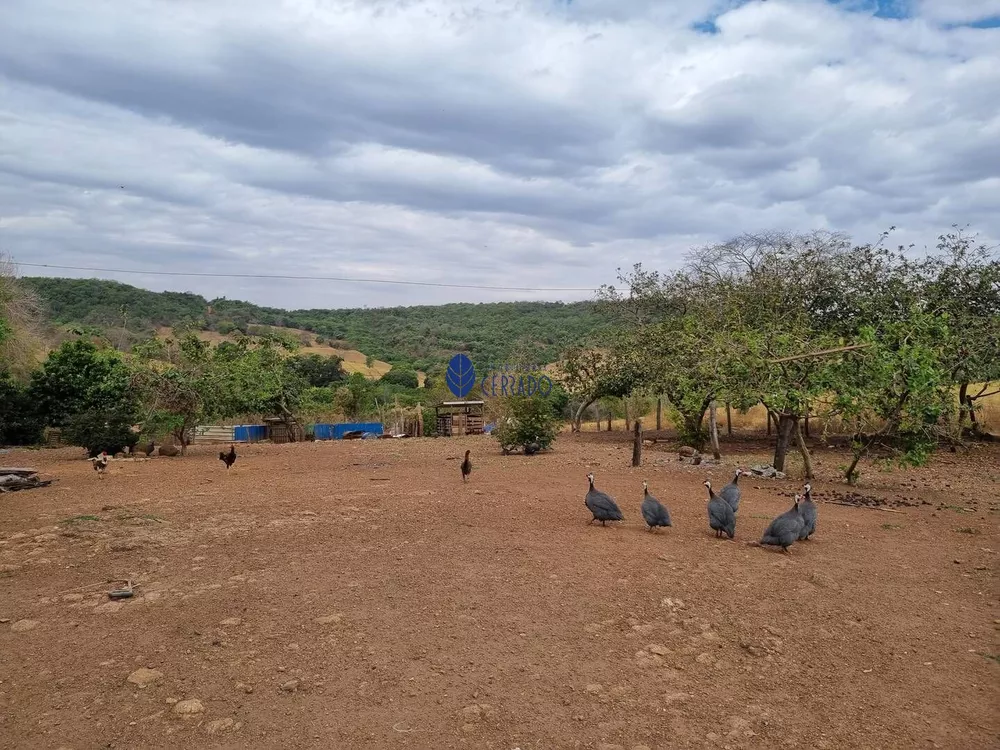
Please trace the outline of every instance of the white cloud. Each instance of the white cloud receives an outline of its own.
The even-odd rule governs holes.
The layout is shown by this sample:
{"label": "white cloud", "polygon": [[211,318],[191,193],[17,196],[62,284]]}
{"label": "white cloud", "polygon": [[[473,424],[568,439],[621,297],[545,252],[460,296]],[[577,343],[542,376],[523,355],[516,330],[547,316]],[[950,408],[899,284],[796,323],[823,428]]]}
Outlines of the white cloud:
{"label": "white cloud", "polygon": [[[1000,128],[1000,30],[950,26],[996,15],[995,2],[921,2],[916,16],[898,21],[815,0],[656,2],[652,0],[496,1],[404,0],[178,1],[7,0],[0,12],[0,246],[23,261],[157,270],[363,277],[468,284],[591,288],[613,280],[615,267],[637,262],[667,267],[692,245],[759,228],[840,229],[865,242],[895,224],[902,240],[928,244],[952,223],[970,224],[988,238],[1000,238],[996,185]],[[586,298],[588,293],[505,293],[302,281],[278,282],[121,276],[126,281],[289,306],[340,306],[521,298]],[[699,33],[691,24],[713,17],[719,33]]]}

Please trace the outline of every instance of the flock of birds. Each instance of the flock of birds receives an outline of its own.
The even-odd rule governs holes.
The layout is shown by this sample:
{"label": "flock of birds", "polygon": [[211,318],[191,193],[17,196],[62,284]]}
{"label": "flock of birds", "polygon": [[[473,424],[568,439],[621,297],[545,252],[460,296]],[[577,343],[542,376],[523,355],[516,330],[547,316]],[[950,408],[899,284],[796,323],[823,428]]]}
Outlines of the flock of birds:
{"label": "flock of birds", "polygon": [[[108,455],[106,451],[102,451],[99,455],[90,459],[93,463],[93,468],[97,472],[99,477],[103,478],[107,470],[109,459]],[[219,458],[226,466],[227,471],[237,461],[237,455],[234,444],[231,444],[229,453],[220,451]],[[143,453],[148,457],[154,450],[154,444],[151,440],[147,445],[138,447],[132,451],[133,455]]]}
{"label": "flock of birds", "polygon": [[[807,540],[815,532],[817,517],[817,507],[811,496],[811,484],[805,484],[804,495],[796,494],[793,507],[773,519],[763,534],[759,545],[781,546],[783,553],[789,554],[788,549],[794,542]],[[741,475],[752,475],[737,468],[733,481],[721,489],[717,495],[709,481],[704,482],[709,494],[707,507],[709,526],[720,539],[724,534],[731,539],[735,538],[736,520],[742,492],[738,484]],[[590,485],[584,503],[594,516],[588,523],[625,520],[622,511],[611,496],[595,488],[594,476],[592,472],[587,475]],[[643,481],[644,494],[640,508],[649,532],[659,527],[672,526],[669,511],[659,500],[649,493],[648,483]]]}
{"label": "flock of birds", "polygon": [[[808,540],[816,529],[817,507],[811,496],[811,485],[806,483],[803,495],[795,494],[793,507],[772,520],[758,544],[780,546],[785,554],[794,542]],[[738,483],[741,475],[753,476],[750,472],[737,469],[733,480],[716,494],[709,480],[704,482],[709,494],[707,509],[709,526],[719,539],[724,535],[731,539],[735,537],[736,522],[741,496],[741,490]],[[583,501],[593,516],[588,525],[599,520],[603,526],[609,521],[624,521],[624,515],[615,500],[608,494],[595,488],[594,473],[588,473],[589,489]],[[643,496],[640,509],[648,531],[672,526],[671,516],[667,508],[649,492],[648,482],[643,481]],[[99,475],[103,477],[108,465],[108,454],[103,451],[97,457],[90,459]],[[467,450],[460,467],[463,482],[467,482],[472,471],[471,450]],[[237,460],[235,445],[231,443],[229,453],[220,451],[219,458],[229,469]],[[148,457],[153,447],[151,442],[144,451]]]}
{"label": "flock of birds", "polygon": [[[811,496],[811,484],[806,483],[803,495],[795,494],[793,507],[773,519],[764,532],[758,545],[780,546],[785,554],[789,554],[788,549],[794,542],[808,540],[816,530],[817,507]],[[751,472],[737,469],[733,480],[716,494],[708,480],[704,482],[709,494],[707,507],[709,526],[719,539],[724,535],[731,539],[735,537],[736,519],[741,497],[741,490],[738,483],[740,476],[754,476]],[[608,494],[595,488],[595,478],[593,473],[588,473],[589,489],[583,501],[594,517],[587,524],[600,521],[603,527],[609,521],[624,521],[624,515],[615,500]],[[672,521],[668,509],[648,491],[648,482],[643,481],[643,497],[640,508],[648,531],[652,532],[661,527],[672,527]],[[471,451],[467,449],[461,465],[462,480],[466,482],[472,470]]]}

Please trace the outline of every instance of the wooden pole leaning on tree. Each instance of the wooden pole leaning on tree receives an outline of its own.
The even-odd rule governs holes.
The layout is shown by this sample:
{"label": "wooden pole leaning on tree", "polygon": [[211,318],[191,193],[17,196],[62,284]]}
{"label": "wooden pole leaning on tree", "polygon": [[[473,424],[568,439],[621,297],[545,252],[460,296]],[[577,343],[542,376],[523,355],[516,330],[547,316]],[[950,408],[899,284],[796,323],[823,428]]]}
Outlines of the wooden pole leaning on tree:
{"label": "wooden pole leaning on tree", "polygon": [[721,460],[721,454],[718,437],[717,412],[717,403],[713,400],[710,405],[709,409],[710,437],[713,456],[716,461]]}
{"label": "wooden pole leaning on tree", "polygon": [[642,442],[642,422],[638,418],[635,422],[632,462],[632,467],[639,467],[641,464]]}
{"label": "wooden pole leaning on tree", "polygon": [[862,349],[872,345],[869,343],[858,344],[813,352],[776,359],[769,360],[772,363],[781,363],[814,357]]}

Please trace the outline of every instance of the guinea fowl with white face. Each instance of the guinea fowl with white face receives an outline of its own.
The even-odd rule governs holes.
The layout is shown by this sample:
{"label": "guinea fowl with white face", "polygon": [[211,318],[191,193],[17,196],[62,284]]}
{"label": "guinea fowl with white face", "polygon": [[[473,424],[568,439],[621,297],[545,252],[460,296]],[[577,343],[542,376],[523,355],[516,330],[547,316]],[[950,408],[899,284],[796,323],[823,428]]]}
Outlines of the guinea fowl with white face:
{"label": "guinea fowl with white face", "polygon": [[587,524],[591,524],[596,520],[601,521],[602,525],[606,525],[606,521],[623,521],[624,517],[615,501],[607,494],[595,489],[593,472],[588,474],[589,490],[585,497],[585,505],[592,512],[593,517]]}
{"label": "guinea fowl with white face", "polygon": [[716,537],[721,537],[724,533],[731,539],[735,537],[736,518],[732,506],[713,491],[710,481],[706,480],[703,484],[708,488],[709,498],[707,506],[709,522],[710,527],[716,532]]}
{"label": "guinea fowl with white face", "polygon": [[732,482],[722,488],[719,492],[719,496],[729,504],[735,513],[738,509],[741,497],[741,491],[738,485],[738,480],[743,473],[738,467]]}
{"label": "guinea fowl with white face", "polygon": [[644,496],[641,506],[642,515],[648,527],[647,531],[652,531],[657,527],[669,527],[673,525],[668,511],[658,499],[651,495],[648,490],[648,484],[645,480],[643,483],[644,491]]}
{"label": "guinea fowl with white face", "polygon": [[817,518],[817,507],[811,496],[811,484],[807,483],[804,487],[804,495],[800,507],[804,522],[803,527],[797,540],[802,541],[808,540],[815,531]]}
{"label": "guinea fowl with white face", "polygon": [[798,538],[805,524],[799,502],[801,495],[795,494],[795,506],[773,519],[765,531],[759,544],[764,545],[780,546],[785,554],[789,554],[788,549]]}

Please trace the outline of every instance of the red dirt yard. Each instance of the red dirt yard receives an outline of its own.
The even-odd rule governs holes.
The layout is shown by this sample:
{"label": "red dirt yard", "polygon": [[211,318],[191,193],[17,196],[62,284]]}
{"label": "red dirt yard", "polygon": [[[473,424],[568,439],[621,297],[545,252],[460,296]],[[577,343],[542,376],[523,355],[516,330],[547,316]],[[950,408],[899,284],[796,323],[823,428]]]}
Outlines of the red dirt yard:
{"label": "red dirt yard", "polygon": [[[743,479],[736,541],[717,540],[707,525],[705,478],[722,487],[737,466],[767,459],[765,446],[731,445],[722,466],[681,464],[673,452],[646,450],[643,469],[630,469],[631,446],[603,435],[563,436],[548,455],[503,457],[490,437],[237,446],[239,460],[228,473],[213,446],[194,447],[187,458],[113,461],[102,481],[76,450],[16,451],[1,457],[4,465],[33,466],[56,481],[49,487],[0,495],[0,746],[7,748],[605,748],[939,748],[969,750],[1000,747],[1000,611],[997,585],[999,450],[994,446],[938,455],[926,469],[882,473],[868,464],[857,492],[885,499],[889,511],[832,504],[849,489],[835,480],[843,455],[817,453],[819,520],[815,537],[782,553],[748,546],[803,486],[800,480]],[[625,523],[587,526],[587,471],[623,508]],[[648,534],[639,514],[643,479],[672,512],[674,527]],[[118,602],[107,597],[117,578],[137,581],[136,597]],[[473,473],[465,486],[458,466],[466,448],[472,449]]]}

